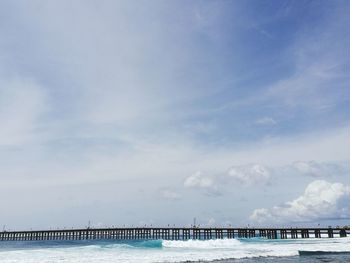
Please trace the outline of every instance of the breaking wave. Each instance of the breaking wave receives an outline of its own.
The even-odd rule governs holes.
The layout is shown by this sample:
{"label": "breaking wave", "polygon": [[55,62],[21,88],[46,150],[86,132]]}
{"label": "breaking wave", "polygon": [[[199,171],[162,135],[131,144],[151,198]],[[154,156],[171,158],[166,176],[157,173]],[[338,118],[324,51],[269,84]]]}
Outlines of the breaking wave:
{"label": "breaking wave", "polygon": [[16,262],[27,263],[47,262],[54,263],[76,263],[80,262],[89,263],[105,262],[107,263],[116,262],[120,263],[139,262],[151,263],[168,262],[214,261],[221,260],[266,257],[286,257],[322,253],[350,253],[350,238],[335,238],[333,239],[309,239],[287,240],[245,239],[240,240],[234,239],[172,241],[160,240],[134,241],[119,242],[115,241],[81,241],[65,243],[66,242],[42,242],[38,243],[34,242],[24,242],[20,243],[12,242],[7,245],[1,244],[0,254],[1,262],[4,263]]}

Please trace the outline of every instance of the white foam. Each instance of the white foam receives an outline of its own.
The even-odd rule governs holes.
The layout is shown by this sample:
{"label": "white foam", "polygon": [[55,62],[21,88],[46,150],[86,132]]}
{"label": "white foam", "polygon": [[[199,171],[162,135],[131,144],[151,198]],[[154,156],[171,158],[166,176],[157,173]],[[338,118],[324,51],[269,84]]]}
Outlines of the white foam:
{"label": "white foam", "polygon": [[203,249],[207,249],[228,248],[233,248],[241,245],[243,244],[239,241],[235,239],[217,239],[213,240],[197,240],[177,241],[169,241],[165,240],[162,242],[163,246],[163,247],[174,248],[186,248]]}
{"label": "white foam", "polygon": [[333,239],[308,239],[269,241],[254,241],[242,242],[238,240],[231,240],[227,239],[219,240],[197,241],[163,241],[163,248],[130,248],[129,246],[119,245],[101,246],[97,245],[76,247],[55,247],[39,249],[8,251],[4,251],[0,252],[1,263],[12,263],[16,262],[27,263],[59,263],[98,263],[102,262],[107,263],[117,262],[119,263],[142,262],[146,263],[167,262],[201,261],[208,261],[224,259],[234,259],[272,256],[276,257],[297,256],[299,250],[308,251],[350,252],[350,238],[335,238]]}

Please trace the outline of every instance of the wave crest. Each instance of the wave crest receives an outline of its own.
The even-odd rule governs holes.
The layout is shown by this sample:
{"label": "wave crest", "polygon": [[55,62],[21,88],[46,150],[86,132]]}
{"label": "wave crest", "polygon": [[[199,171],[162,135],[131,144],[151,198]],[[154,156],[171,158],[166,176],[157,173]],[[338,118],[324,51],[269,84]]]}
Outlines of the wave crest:
{"label": "wave crest", "polygon": [[219,248],[226,249],[231,249],[235,247],[237,247],[241,245],[240,241],[236,239],[215,239],[213,240],[196,240],[174,241],[164,240],[162,241],[162,245],[163,247],[174,248],[183,248],[202,249],[215,249]]}

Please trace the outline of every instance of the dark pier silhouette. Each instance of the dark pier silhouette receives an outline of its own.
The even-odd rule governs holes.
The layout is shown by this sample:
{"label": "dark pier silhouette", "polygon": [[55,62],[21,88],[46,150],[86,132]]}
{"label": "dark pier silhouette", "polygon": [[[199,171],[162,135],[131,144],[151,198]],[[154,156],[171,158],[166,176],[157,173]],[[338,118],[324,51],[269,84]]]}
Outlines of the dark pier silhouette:
{"label": "dark pier silhouette", "polygon": [[124,240],[147,240],[152,239],[175,240],[185,240],[194,239],[199,240],[218,239],[229,238],[227,239],[240,238],[249,238],[260,237],[268,239],[286,239],[309,238],[324,238],[347,237],[350,233],[350,229],[344,228],[201,228],[197,227],[185,228],[167,227],[163,228],[149,227],[142,227],[138,228],[93,228],[64,230],[12,231],[6,231],[0,232],[0,241],[22,241],[55,240],[96,240],[101,239]]}

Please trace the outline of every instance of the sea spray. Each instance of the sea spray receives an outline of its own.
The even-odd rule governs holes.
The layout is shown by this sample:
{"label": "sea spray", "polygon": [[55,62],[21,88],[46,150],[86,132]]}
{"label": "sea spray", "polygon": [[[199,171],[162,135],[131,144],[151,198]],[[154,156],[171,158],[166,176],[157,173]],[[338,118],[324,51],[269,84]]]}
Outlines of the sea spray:
{"label": "sea spray", "polygon": [[162,243],[163,247],[170,248],[179,248],[198,249],[216,249],[220,248],[225,249],[233,249],[243,244],[238,240],[236,239],[214,239],[212,240],[196,240],[176,241],[164,240]]}
{"label": "sea spray", "polygon": [[350,238],[335,238],[333,239],[314,239],[282,240],[272,240],[256,239],[252,240],[244,239],[189,240],[185,241],[148,240],[140,241],[124,240],[123,242],[110,240],[94,241],[49,242],[28,242],[24,243],[14,242],[5,242],[1,244],[0,257],[0,263],[20,262],[23,263],[76,263],[80,262],[89,263],[110,263],[114,262],[123,263],[149,263],[172,262],[205,261],[227,260],[249,258],[258,260],[263,257],[267,260],[271,257],[275,258],[292,257],[291,259],[299,258],[299,251],[347,252],[350,252]]}

